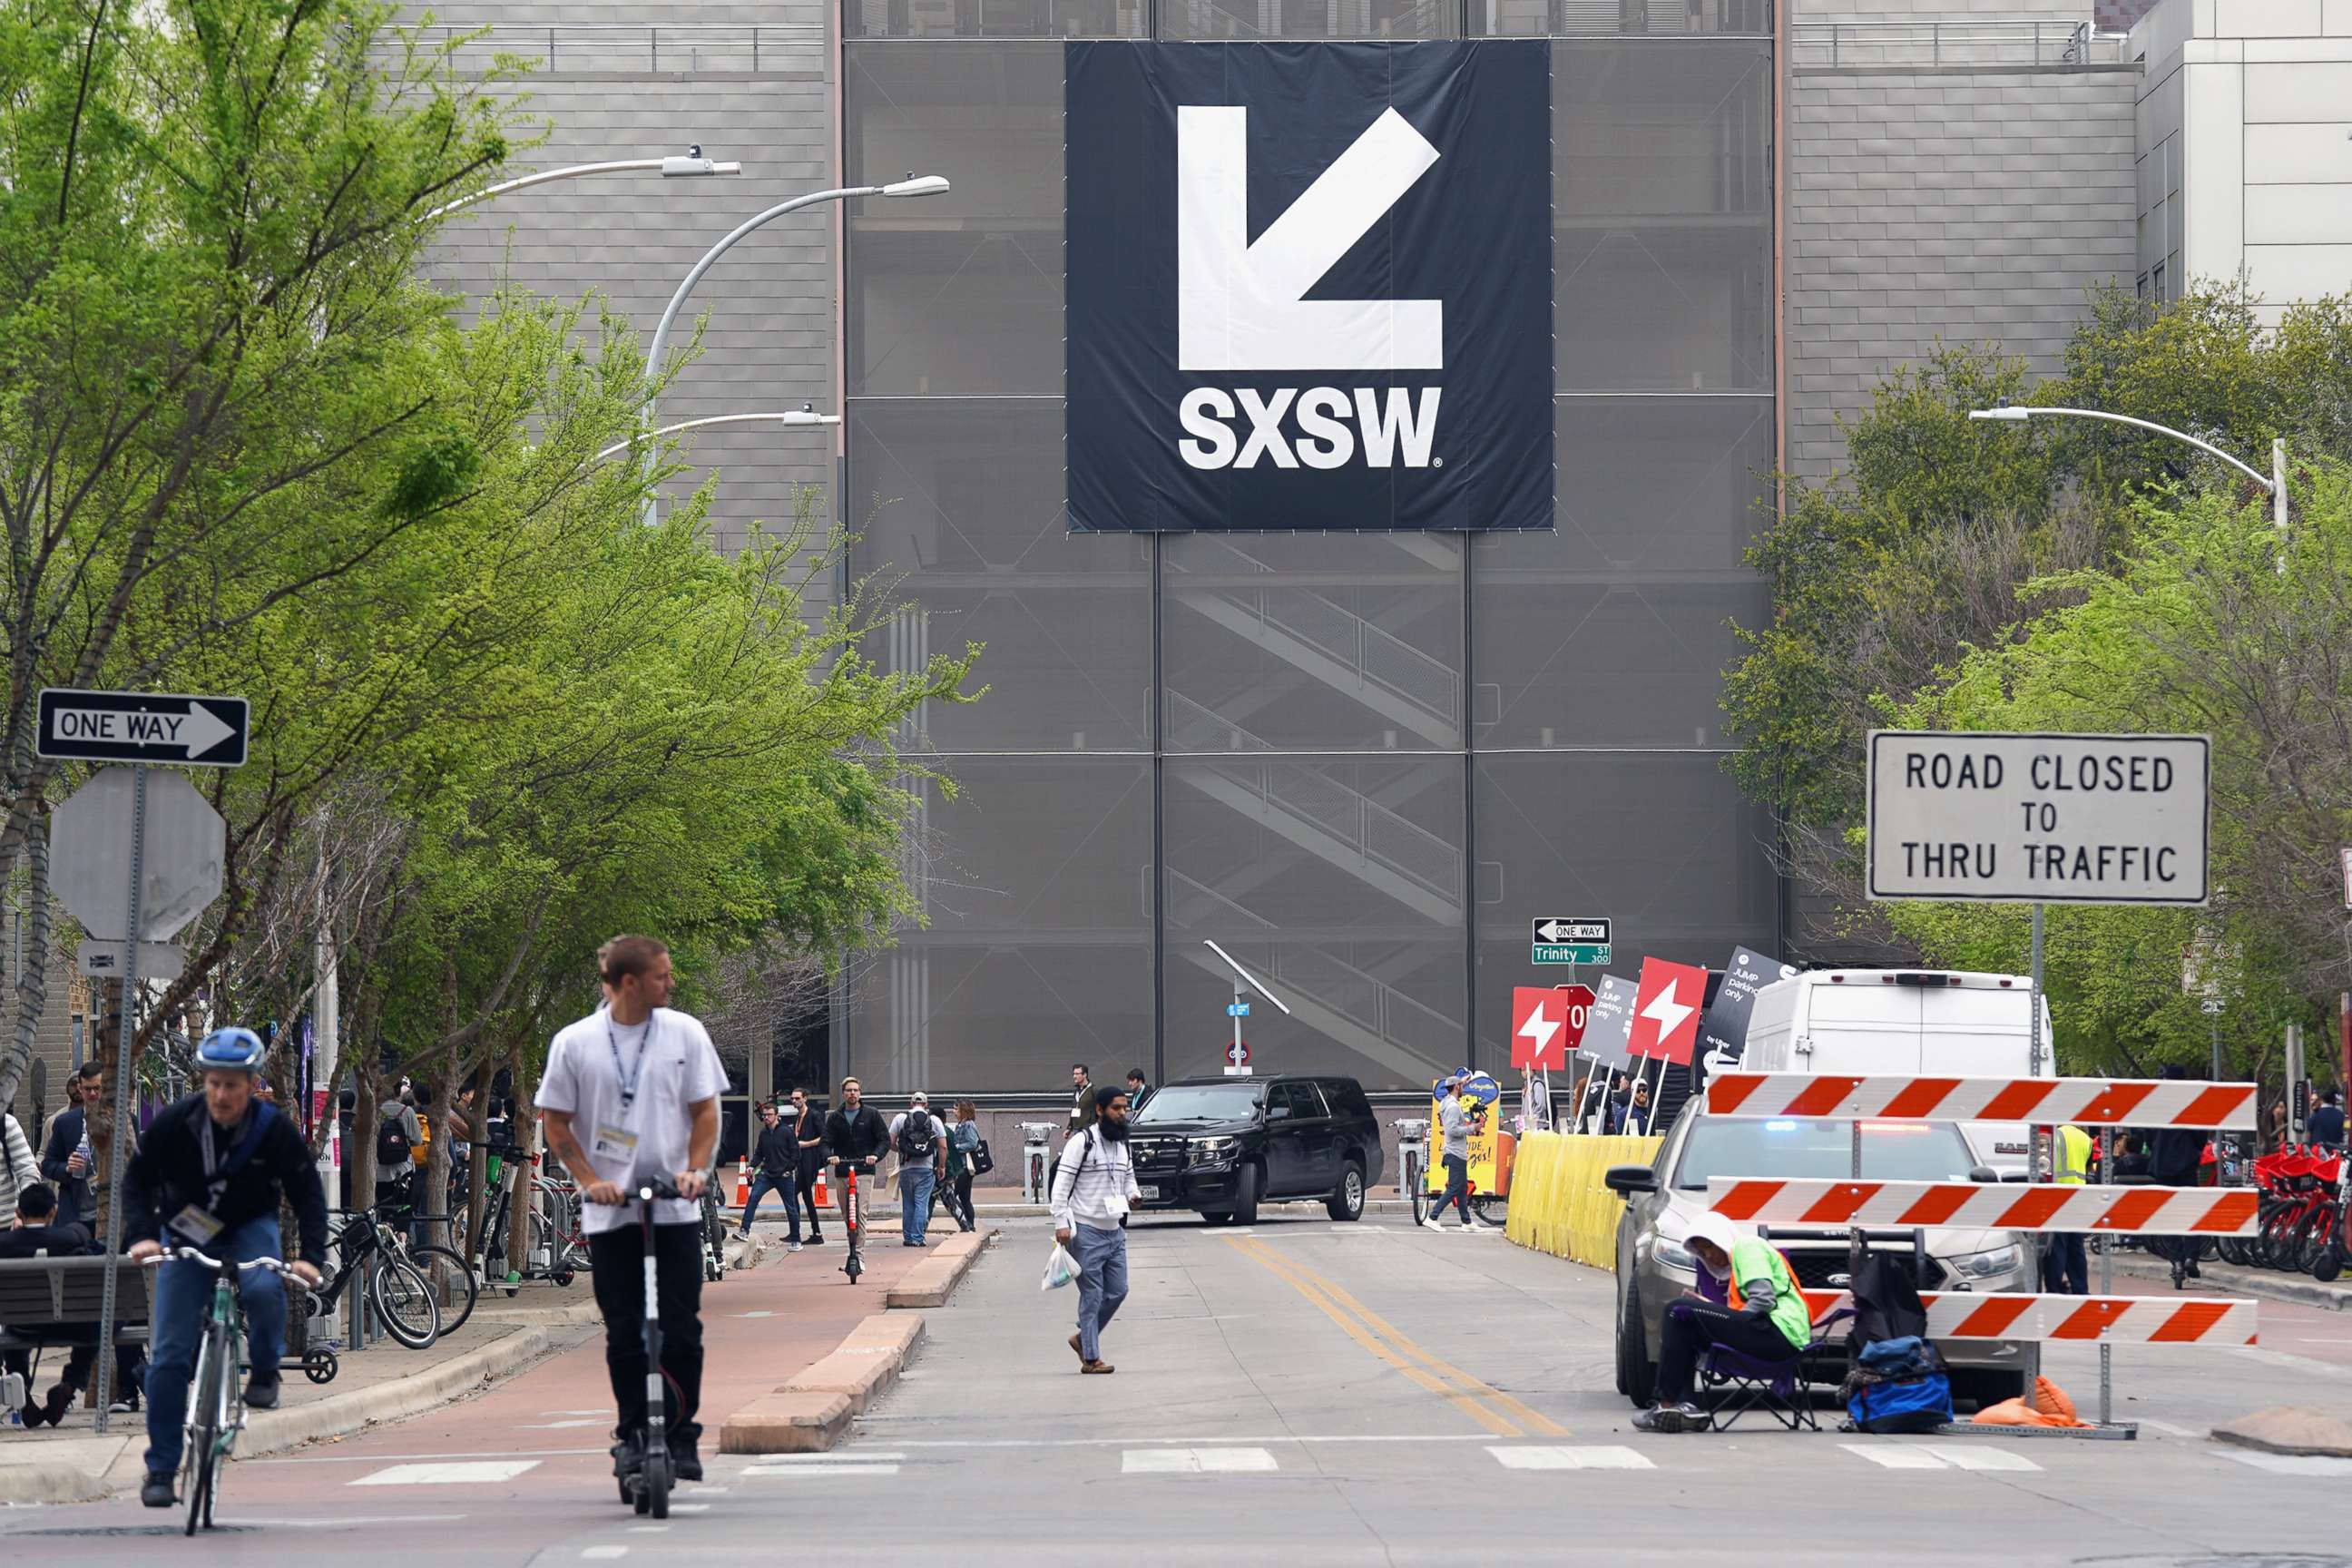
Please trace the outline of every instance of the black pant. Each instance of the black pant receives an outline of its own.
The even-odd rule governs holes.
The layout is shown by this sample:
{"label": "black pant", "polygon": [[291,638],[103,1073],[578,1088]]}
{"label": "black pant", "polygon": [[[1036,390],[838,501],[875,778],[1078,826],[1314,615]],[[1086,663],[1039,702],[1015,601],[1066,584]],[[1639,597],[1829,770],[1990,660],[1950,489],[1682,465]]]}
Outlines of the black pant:
{"label": "black pant", "polygon": [[1705,1349],[1719,1344],[1761,1362],[1790,1361],[1799,1352],[1767,1315],[1748,1316],[1715,1303],[1685,1297],[1669,1306],[1664,1325],[1657,1378],[1657,1398],[1661,1404],[1679,1404],[1691,1399],[1698,1359]]}
{"label": "black pant", "polygon": [[1429,1216],[1432,1224],[1443,1215],[1449,1204],[1456,1205],[1462,1225],[1469,1225],[1472,1219],[1468,1194],[1468,1162],[1466,1156],[1447,1154],[1441,1157],[1447,1177],[1445,1188]]}
{"label": "black pant", "polygon": [[962,1227],[971,1228],[977,1225],[971,1199],[973,1174],[967,1169],[946,1186],[948,1211]]}
{"label": "black pant", "polygon": [[799,1170],[797,1194],[799,1201],[804,1206],[812,1239],[821,1236],[821,1218],[814,1194],[822,1165],[820,1161],[813,1163],[803,1163]]}
{"label": "black pant", "polygon": [[2045,1237],[2042,1262],[2043,1287],[2046,1292],[2083,1296],[2089,1293],[2087,1256],[2084,1235],[2078,1233],[2050,1233]]}
{"label": "black pant", "polygon": [[[632,1222],[617,1229],[591,1235],[588,1239],[593,1292],[605,1323],[607,1368],[619,1415],[619,1435],[635,1434],[646,1419],[643,1267],[644,1254],[640,1227]],[[673,1431],[691,1423],[698,1408],[704,1354],[698,1310],[703,1278],[702,1226],[695,1223],[654,1226],[658,1319],[662,1336],[662,1368],[667,1381],[666,1418]]]}

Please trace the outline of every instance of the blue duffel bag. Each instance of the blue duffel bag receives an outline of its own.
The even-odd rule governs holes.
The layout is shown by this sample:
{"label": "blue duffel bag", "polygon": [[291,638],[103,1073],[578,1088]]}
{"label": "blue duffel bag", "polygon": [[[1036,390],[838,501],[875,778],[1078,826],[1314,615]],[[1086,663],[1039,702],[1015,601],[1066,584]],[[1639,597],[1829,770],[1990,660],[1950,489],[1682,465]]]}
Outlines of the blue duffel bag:
{"label": "blue duffel bag", "polygon": [[1917,1434],[1932,1431],[1954,1419],[1948,1376],[1939,1372],[1918,1377],[1865,1384],[1854,1389],[1848,1400],[1849,1417],[1854,1430],[1877,1435]]}

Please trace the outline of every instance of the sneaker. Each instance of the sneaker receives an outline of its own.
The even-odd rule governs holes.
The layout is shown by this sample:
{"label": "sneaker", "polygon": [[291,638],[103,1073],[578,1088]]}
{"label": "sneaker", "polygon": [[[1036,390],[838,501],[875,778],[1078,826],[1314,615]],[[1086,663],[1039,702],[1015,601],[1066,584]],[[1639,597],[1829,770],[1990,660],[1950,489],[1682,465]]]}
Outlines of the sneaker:
{"label": "sneaker", "polygon": [[812,1232],[807,1240],[807,1244],[813,1246],[821,1246],[825,1244],[825,1237],[820,1233]]}
{"label": "sneaker", "polygon": [[136,1413],[141,1407],[139,1389],[135,1385],[117,1391],[109,1407],[110,1415]]}
{"label": "sneaker", "polygon": [[1081,1369],[1083,1374],[1112,1374],[1116,1368],[1110,1363],[1097,1359],[1083,1363]]}
{"label": "sneaker", "polygon": [[265,1377],[257,1371],[249,1379],[245,1394],[245,1403],[250,1409],[271,1410],[278,1408],[280,1401],[280,1379],[275,1375]]}
{"label": "sneaker", "polygon": [[751,1233],[748,1228],[740,1226],[732,1232],[732,1239],[739,1241],[749,1241],[751,1237]]}
{"label": "sneaker", "polygon": [[697,1423],[685,1423],[665,1434],[671,1461],[674,1478],[681,1481],[698,1482],[704,1479],[704,1468],[698,1450],[698,1440],[703,1429]]}
{"label": "sneaker", "polygon": [[796,1240],[787,1243],[787,1253],[795,1254],[802,1250],[802,1243]]}
{"label": "sneaker", "polygon": [[173,1506],[177,1502],[173,1474],[150,1470],[146,1475],[142,1486],[140,1497],[142,1505],[151,1508],[166,1508]]}

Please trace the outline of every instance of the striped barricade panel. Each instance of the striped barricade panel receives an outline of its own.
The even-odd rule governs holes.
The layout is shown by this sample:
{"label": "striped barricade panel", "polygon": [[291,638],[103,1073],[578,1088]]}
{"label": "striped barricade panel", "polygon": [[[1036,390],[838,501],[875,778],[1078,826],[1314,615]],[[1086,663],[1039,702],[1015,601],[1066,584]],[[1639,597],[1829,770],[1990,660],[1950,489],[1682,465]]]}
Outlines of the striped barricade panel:
{"label": "striped barricade panel", "polygon": [[1748,1179],[1717,1177],[1708,1181],[1708,1207],[1738,1223],[1864,1227],[1954,1227],[2063,1232],[2217,1236],[2255,1234],[2260,1194],[2254,1189],[2044,1184],[2025,1186],[1968,1183],[1885,1182],[1814,1179]]}
{"label": "striped barricade panel", "polygon": [[1933,1078],[1906,1076],[1852,1076],[1729,1071],[1714,1076],[1706,1088],[1706,1114],[1734,1117],[2020,1121],[2053,1125],[2252,1129],[2256,1126],[2256,1088],[2253,1084],[2093,1079]]}
{"label": "striped barricade panel", "polygon": [[[2238,1346],[2258,1343],[2257,1303],[2252,1300],[2113,1297],[1938,1292],[1921,1294],[1928,1314],[1927,1338],[1939,1341],[2091,1342]],[[1833,1309],[1852,1306],[1852,1297],[1840,1291],[1805,1291],[1815,1322]]]}

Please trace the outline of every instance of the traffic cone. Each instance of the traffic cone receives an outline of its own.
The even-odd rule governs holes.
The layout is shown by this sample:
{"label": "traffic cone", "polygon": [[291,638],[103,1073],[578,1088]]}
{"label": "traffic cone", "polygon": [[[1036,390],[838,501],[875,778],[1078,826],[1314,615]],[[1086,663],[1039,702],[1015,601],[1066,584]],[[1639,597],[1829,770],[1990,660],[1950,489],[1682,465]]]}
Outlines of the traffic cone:
{"label": "traffic cone", "polygon": [[821,1167],[817,1173],[814,1191],[815,1203],[820,1213],[831,1206],[831,1203],[824,1172]]}
{"label": "traffic cone", "polygon": [[738,1182],[735,1190],[734,1205],[740,1211],[749,1205],[748,1161],[739,1158]]}

